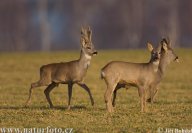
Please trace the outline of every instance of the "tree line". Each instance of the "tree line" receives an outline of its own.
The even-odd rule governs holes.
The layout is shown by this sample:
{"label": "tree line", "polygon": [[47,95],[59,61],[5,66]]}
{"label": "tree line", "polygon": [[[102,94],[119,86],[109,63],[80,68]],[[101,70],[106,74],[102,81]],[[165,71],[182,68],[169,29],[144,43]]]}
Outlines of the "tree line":
{"label": "tree line", "polygon": [[190,47],[192,42],[192,1],[190,0],[146,0],[138,1],[140,0],[97,0],[95,1],[85,0],[21,0],[2,0],[0,4],[0,51],[29,51],[40,50],[47,51],[54,50],[75,49],[79,47],[80,29],[82,25],[90,25],[93,30],[93,41],[96,47],[101,49],[126,48],[144,48],[147,41],[151,41],[154,43],[158,43],[161,38],[168,36],[172,42],[172,44],[178,47]]}

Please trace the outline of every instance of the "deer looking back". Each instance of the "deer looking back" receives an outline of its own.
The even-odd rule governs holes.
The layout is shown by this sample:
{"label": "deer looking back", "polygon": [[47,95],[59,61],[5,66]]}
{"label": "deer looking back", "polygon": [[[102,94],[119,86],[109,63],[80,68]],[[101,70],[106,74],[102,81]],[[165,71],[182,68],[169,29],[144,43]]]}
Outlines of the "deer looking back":
{"label": "deer looking back", "polygon": [[[168,65],[173,61],[174,61],[178,62],[179,60],[178,56],[175,53],[171,46],[171,44],[169,40],[164,38],[165,39],[162,39],[159,45],[159,48],[161,48],[161,51],[160,60],[157,72],[154,76],[153,79],[154,81],[151,85],[150,83],[149,89],[150,95],[148,96],[150,96],[147,100],[147,102],[149,102],[153,103],[155,95],[156,95],[159,89],[158,86],[162,79],[165,73],[165,70]],[[124,85],[119,85],[119,83],[114,91],[113,102],[113,106],[115,106],[115,102],[117,93],[118,90],[122,88],[127,88],[128,90],[128,86]],[[152,54],[151,57],[153,57]],[[152,58],[151,60],[153,60]]]}
{"label": "deer looking back", "polygon": [[[101,75],[102,77],[105,81],[107,85],[107,88],[104,96],[107,108],[107,109],[109,112],[113,112],[112,100],[112,96],[113,92],[117,90],[122,87],[124,87],[133,86],[138,88],[139,95],[141,100],[141,110],[142,112],[145,111],[145,106],[146,102],[145,97],[145,91],[149,86],[151,84],[154,82],[154,77],[157,72],[159,64],[160,56],[160,48],[159,48],[156,50],[154,50],[152,45],[148,43],[148,48],[151,53],[151,58],[149,62],[147,63],[134,63],[117,61],[113,61],[107,64],[101,71]],[[116,93],[113,95],[116,96]]]}
{"label": "deer looking back", "polygon": [[153,103],[154,99],[155,96],[158,90],[158,86],[162,79],[165,73],[165,70],[169,64],[173,61],[174,61],[178,62],[179,60],[178,56],[175,53],[171,46],[171,44],[169,40],[164,38],[160,43],[161,49],[161,54],[160,61],[157,74],[156,75],[156,82],[152,85],[150,87],[150,98],[146,101]]}
{"label": "deer looking back", "polygon": [[92,32],[90,28],[90,27],[86,28],[82,28],[81,31],[81,50],[80,57],[78,60],[70,61],[71,62],[54,63],[46,65],[43,65],[40,69],[40,80],[36,82],[31,84],[31,88],[29,90],[29,97],[26,104],[27,105],[29,104],[31,100],[32,90],[37,87],[43,86],[47,86],[47,87],[44,92],[47,100],[51,108],[52,107],[53,107],[49,94],[58,84],[68,84],[68,97],[69,95],[68,104],[68,109],[70,109],[70,105],[72,93],[72,88],[75,83],[87,91],[90,97],[92,105],[94,105],[94,101],[91,93],[89,88],[88,87],[84,82],[83,84],[83,80],[86,74],[88,67],[89,67],[92,56],[97,54],[97,52],[94,47],[91,37],[92,37]]}

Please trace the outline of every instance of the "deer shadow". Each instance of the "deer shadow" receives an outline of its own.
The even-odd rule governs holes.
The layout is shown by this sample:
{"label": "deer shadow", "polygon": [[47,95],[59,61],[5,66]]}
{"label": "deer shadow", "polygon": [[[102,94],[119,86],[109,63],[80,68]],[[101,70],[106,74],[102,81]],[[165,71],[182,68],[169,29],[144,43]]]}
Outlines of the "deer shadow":
{"label": "deer shadow", "polygon": [[[47,106],[26,106],[28,107],[24,106],[0,106],[0,110],[4,110],[2,109],[7,110],[19,110],[24,109],[29,110],[27,109],[32,110],[65,110],[63,111],[68,110],[66,106],[55,106],[52,108],[51,108]],[[73,106],[69,109],[72,110],[83,110],[87,109],[85,106],[81,105],[77,106]]]}

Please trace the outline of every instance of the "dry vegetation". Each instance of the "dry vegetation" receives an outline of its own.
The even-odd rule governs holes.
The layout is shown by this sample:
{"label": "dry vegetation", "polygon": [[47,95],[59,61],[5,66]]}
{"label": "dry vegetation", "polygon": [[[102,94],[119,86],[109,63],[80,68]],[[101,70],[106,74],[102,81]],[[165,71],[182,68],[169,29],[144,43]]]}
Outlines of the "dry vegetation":
{"label": "dry vegetation", "polygon": [[148,104],[148,109],[147,113],[141,113],[138,94],[135,88],[128,90],[123,89],[118,92],[117,99],[117,105],[114,114],[110,115],[106,111],[104,100],[105,84],[100,78],[100,68],[102,67],[108,62],[112,60],[118,60],[138,62],[146,62],[150,56],[148,51],[140,50],[114,51],[100,51],[98,55],[93,58],[90,69],[88,71],[85,81],[91,89],[95,102],[95,107],[92,107],[87,93],[82,89],[75,85],[73,90],[72,103],[72,110],[66,110],[67,104],[67,85],[61,85],[53,90],[51,96],[55,109],[50,109],[43,93],[44,87],[35,89],[32,98],[32,104],[27,108],[23,107],[28,95],[28,90],[31,82],[37,81],[39,78],[39,67],[43,64],[54,62],[68,61],[79,57],[78,51],[64,52],[40,53],[4,53],[0,55],[0,106],[0,127],[17,127],[21,128],[26,127],[48,127],[46,126],[65,128],[69,127],[74,128],[75,131],[84,133],[87,132],[155,132],[159,127],[166,128],[181,128],[192,129],[192,68],[191,70],[192,62],[192,49],[180,49],[175,51],[180,58],[180,64],[173,63],[170,65],[164,78],[160,86],[160,90],[158,94],[156,103],[152,105]]}

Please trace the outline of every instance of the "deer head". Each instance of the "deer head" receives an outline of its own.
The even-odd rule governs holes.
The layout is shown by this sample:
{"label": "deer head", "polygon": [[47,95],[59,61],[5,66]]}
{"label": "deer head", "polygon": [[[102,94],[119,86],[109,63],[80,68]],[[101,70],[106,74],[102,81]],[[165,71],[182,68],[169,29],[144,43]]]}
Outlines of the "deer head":
{"label": "deer head", "polygon": [[92,42],[92,32],[89,26],[86,28],[82,27],[81,30],[81,40],[82,52],[87,55],[90,56],[96,55],[97,53],[97,51],[96,51]]}
{"label": "deer head", "polygon": [[162,52],[163,55],[166,56],[167,61],[169,64],[172,60],[173,61],[179,62],[179,58],[178,57],[175,53],[171,47],[171,43],[170,43],[169,39],[167,39],[163,38],[161,42]]}
{"label": "deer head", "polygon": [[150,62],[158,62],[159,64],[160,58],[161,54],[160,56],[161,52],[161,49],[159,47],[156,49],[153,48],[152,44],[148,42],[147,45],[148,49],[151,53],[151,57]]}

